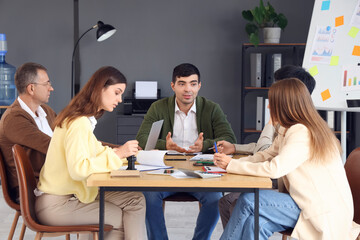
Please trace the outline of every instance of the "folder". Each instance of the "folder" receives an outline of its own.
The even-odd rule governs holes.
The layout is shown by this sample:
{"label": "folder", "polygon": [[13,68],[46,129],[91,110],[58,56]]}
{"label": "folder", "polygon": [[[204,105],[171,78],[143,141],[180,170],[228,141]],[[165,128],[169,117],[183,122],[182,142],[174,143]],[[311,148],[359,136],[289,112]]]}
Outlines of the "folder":
{"label": "folder", "polygon": [[250,56],[250,72],[251,86],[254,87],[261,87],[262,78],[261,74],[262,72],[262,68],[261,53],[251,53]]}
{"label": "folder", "polygon": [[264,85],[266,87],[270,87],[274,81],[274,74],[277,70],[281,68],[282,64],[282,54],[278,53],[274,54],[267,54],[266,58],[266,62],[265,66],[266,70]]}
{"label": "folder", "polygon": [[264,115],[263,113],[264,109],[263,108],[264,102],[263,97],[257,97],[257,101],[256,116],[256,130],[257,130],[261,131],[263,127],[263,123],[264,119],[263,120]]}
{"label": "folder", "polygon": [[270,109],[268,108],[269,102],[270,101],[266,98],[264,102],[264,120],[263,125],[264,127],[266,123],[267,124],[270,120]]}

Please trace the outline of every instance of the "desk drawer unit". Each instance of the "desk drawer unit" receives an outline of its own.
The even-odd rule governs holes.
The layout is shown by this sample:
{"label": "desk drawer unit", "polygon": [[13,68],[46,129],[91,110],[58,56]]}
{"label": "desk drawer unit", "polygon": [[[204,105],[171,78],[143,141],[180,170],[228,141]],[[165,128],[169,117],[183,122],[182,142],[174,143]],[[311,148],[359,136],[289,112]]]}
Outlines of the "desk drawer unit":
{"label": "desk drawer unit", "polygon": [[131,115],[120,115],[118,116],[117,117],[117,144],[124,144],[126,141],[135,139],[138,131],[145,116],[141,115],[135,115],[137,116]]}

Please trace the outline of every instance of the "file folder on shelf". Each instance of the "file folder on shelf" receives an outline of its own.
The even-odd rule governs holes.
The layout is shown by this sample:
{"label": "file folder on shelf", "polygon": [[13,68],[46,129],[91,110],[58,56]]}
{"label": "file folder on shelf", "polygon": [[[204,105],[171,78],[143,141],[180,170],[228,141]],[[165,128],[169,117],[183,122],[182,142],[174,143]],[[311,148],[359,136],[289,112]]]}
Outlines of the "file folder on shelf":
{"label": "file folder on shelf", "polygon": [[254,87],[261,87],[262,77],[262,62],[261,57],[262,59],[261,53],[251,53],[250,56],[250,70],[251,86]]}
{"label": "file folder on shelf", "polygon": [[263,122],[264,118],[263,113],[264,109],[263,108],[264,102],[263,97],[257,97],[257,101],[256,116],[256,130],[257,130],[261,131],[263,127]]}

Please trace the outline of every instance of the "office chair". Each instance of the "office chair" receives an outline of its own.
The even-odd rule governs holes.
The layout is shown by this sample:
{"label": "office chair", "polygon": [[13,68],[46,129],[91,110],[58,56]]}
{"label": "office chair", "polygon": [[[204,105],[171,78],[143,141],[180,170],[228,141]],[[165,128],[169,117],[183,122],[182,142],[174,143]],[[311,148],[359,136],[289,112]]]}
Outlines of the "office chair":
{"label": "office chair", "polygon": [[[165,203],[166,201],[173,202],[191,202],[198,201],[196,198],[191,195],[190,195],[185,192],[178,192],[180,193],[176,193],[176,194],[163,199],[163,211],[165,211]],[[201,203],[199,202],[199,210],[201,207]]]}
{"label": "office chair", "polygon": [[[35,200],[36,198],[33,191],[36,187],[36,181],[32,167],[30,161],[23,148],[20,145],[16,144],[12,147],[19,184],[20,196],[20,206],[21,214],[25,223],[27,227],[36,232],[35,240],[39,240],[43,237],[49,237],[62,235],[66,235],[66,239],[70,240],[70,234],[88,233],[92,233],[94,240],[98,240],[99,225],[82,225],[60,226],[49,226],[39,223],[36,217],[35,210]],[[113,226],[105,224],[104,231],[108,231],[112,230]]]}
{"label": "office chair", "polygon": [[[8,205],[8,206],[16,211],[10,231],[8,236],[8,240],[12,240],[13,238],[14,232],[15,232],[18,220],[21,214],[20,210],[20,206],[16,201],[12,199],[12,197],[10,193],[10,189],[8,184],[7,173],[3,156],[2,152],[0,152],[0,173],[2,189],[3,194],[5,201]],[[19,240],[23,240],[26,228],[26,226],[23,222],[20,235]]]}
{"label": "office chair", "polygon": [[[350,153],[348,157],[344,166],[353,197],[354,209],[354,216],[353,221],[359,224],[360,224],[360,147],[358,147]],[[291,236],[292,230],[288,230],[280,233],[283,234],[282,240],[287,240],[287,238]],[[360,235],[359,236],[357,239],[359,239]]]}

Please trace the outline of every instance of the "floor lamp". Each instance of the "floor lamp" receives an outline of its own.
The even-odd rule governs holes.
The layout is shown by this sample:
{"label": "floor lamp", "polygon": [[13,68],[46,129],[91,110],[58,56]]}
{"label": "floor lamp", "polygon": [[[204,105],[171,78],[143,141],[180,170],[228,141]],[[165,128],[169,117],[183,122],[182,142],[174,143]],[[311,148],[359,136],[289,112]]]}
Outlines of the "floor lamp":
{"label": "floor lamp", "polygon": [[98,21],[96,25],[93,26],[84,32],[77,41],[74,47],[72,57],[72,61],[71,80],[71,100],[77,92],[76,92],[74,80],[75,76],[75,70],[74,61],[76,50],[80,41],[84,35],[93,29],[98,28],[96,35],[98,43],[105,40],[112,36],[116,31],[116,29],[112,26],[108,24],[104,24],[102,21]]}

